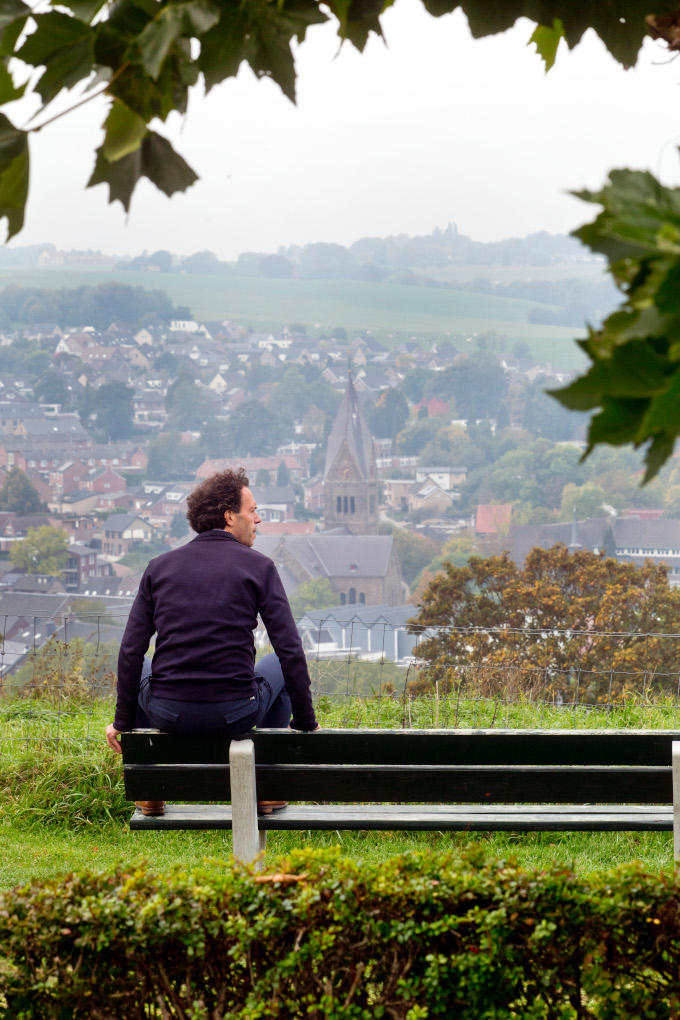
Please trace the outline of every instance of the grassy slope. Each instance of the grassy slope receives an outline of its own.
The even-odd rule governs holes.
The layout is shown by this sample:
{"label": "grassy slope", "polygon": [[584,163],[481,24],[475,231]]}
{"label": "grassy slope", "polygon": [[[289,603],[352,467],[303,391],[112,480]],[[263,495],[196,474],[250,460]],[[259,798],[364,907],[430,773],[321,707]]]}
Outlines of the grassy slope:
{"label": "grassy slope", "polygon": [[550,281],[574,279],[578,278],[594,281],[602,279],[606,274],[605,265],[600,262],[584,262],[582,263],[562,263],[544,266],[486,265],[443,266],[427,267],[422,270],[422,275],[444,281],[467,281],[479,279],[487,279],[494,283],[504,284],[519,281]]}
{"label": "grassy slope", "polygon": [[[30,880],[84,867],[101,868],[119,862],[151,861],[158,870],[176,863],[188,865],[216,857],[215,868],[231,853],[231,834],[218,832],[130,833],[125,825],[128,814],[120,786],[119,762],[104,748],[103,731],[111,710],[101,703],[76,709],[39,704],[10,704],[0,710],[4,738],[0,746],[0,846],[0,887],[8,887]],[[278,832],[268,834],[267,862],[298,846],[337,847],[355,859],[381,860],[398,853],[427,848],[445,850],[480,842],[491,854],[516,857],[525,867],[543,868],[556,861],[586,872],[640,859],[648,869],[672,869],[672,833],[424,833]],[[538,728],[645,727],[678,727],[678,706],[635,705],[610,712],[561,710],[544,704],[504,705],[497,712],[491,703],[423,700],[411,708],[412,724],[417,727],[441,725]],[[403,710],[399,700],[351,698],[351,707],[322,698],[320,717],[324,726],[401,726]],[[49,752],[58,733],[62,753]],[[108,810],[114,812],[114,820],[105,817]]]}
{"label": "grassy slope", "polygon": [[2,269],[0,273],[0,287],[10,284],[41,287],[70,288],[86,284],[94,285],[115,281],[148,288],[165,290],[176,304],[188,305],[197,318],[232,320],[256,330],[270,330],[295,322],[306,324],[311,336],[330,331],[338,325],[350,330],[368,329],[387,343],[412,336],[426,340],[446,336],[458,336],[492,331],[510,338],[527,340],[538,358],[565,369],[580,367],[584,358],[573,342],[577,330],[571,328],[534,325],[527,322],[528,310],[537,306],[535,302],[426,287],[338,280],[277,280],[156,273],[108,272],[64,269]]}

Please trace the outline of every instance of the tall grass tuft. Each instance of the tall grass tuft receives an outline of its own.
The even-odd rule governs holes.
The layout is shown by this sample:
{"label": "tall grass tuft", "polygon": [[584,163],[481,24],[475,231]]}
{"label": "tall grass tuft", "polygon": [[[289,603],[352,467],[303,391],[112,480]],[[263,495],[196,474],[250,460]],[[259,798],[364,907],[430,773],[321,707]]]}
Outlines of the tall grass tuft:
{"label": "tall grass tuft", "polygon": [[43,749],[22,756],[0,761],[0,783],[3,793],[4,810],[16,821],[28,826],[77,829],[112,821],[123,822],[130,816],[130,805],[125,798],[119,758],[102,751],[92,750],[66,754]]}

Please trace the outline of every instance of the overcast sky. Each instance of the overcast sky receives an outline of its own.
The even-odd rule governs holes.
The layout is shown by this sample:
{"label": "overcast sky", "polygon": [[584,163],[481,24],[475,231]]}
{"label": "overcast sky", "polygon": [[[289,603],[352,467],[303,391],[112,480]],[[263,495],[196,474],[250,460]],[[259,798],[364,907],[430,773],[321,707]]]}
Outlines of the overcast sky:
{"label": "overcast sky", "polygon": [[651,42],[646,44],[637,69],[622,71],[591,32],[572,53],[561,45],[556,65],[547,76],[533,46],[526,46],[534,26],[521,20],[510,33],[475,42],[461,13],[434,19],[414,0],[400,0],[384,17],[386,43],[373,38],[362,56],[347,44],[338,54],[338,39],[330,26],[312,28],[298,54],[298,106],[293,106],[270,81],[257,81],[248,69],[205,96],[192,96],[188,117],[160,126],[202,179],[185,194],[168,200],[146,182],[137,188],[128,217],[119,204],[107,205],[108,188],[85,189],[106,108],[94,104],[54,124],[32,140],[33,169],[26,227],[11,245],[50,241],[62,248],[91,248],[130,254],[162,248],[185,254],[209,248],[228,260],[247,250],[274,251],[281,245],[326,241],[348,244],[360,237],[426,233],[453,220],[461,232],[482,241],[542,231],[567,231],[592,217],[596,209],[565,194],[569,189],[601,186],[610,168],[625,166],[650,169],[671,185],[680,181],[677,145],[680,140],[680,64]]}

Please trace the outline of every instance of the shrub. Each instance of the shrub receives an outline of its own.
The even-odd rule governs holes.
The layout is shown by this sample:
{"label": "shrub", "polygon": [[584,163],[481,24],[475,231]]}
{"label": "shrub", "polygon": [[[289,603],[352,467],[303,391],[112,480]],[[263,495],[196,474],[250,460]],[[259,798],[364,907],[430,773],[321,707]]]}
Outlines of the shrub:
{"label": "shrub", "polygon": [[559,867],[545,873],[524,873],[513,862],[489,860],[476,848],[463,856],[406,855],[375,865],[354,863],[328,851],[299,851],[280,861],[275,870],[258,876],[242,866],[158,875],[145,869],[73,874],[55,880],[36,882],[0,896],[0,942],[6,955],[0,962],[0,989],[6,1015],[15,1018],[181,1018],[201,1020],[309,1017],[313,1020],[384,1017],[398,1020],[443,1017],[471,1020],[481,1017],[672,1017],[680,1010],[680,886],[669,876],[646,874],[634,865],[587,880]]}
{"label": "shrub", "polygon": [[5,683],[4,693],[10,697],[18,695],[42,701],[53,706],[77,703],[91,703],[93,699],[110,697],[115,690],[115,665],[118,649],[113,643],[90,644],[78,638],[66,642],[52,638],[40,648],[28,654],[27,660]]}

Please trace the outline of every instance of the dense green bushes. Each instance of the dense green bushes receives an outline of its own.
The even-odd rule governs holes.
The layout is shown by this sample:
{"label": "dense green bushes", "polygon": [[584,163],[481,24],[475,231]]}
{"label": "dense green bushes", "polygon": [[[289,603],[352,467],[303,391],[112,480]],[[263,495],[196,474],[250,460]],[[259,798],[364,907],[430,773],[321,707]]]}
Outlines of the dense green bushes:
{"label": "dense green bushes", "polygon": [[82,873],[28,885],[0,896],[0,986],[5,1016],[14,1018],[185,1018],[191,1020],[278,1018],[427,1018],[533,1017],[677,1017],[680,1010],[680,885],[666,875],[648,875],[633,866],[586,880],[558,867],[543,873],[525,873],[509,862],[490,860],[477,849],[462,857],[415,855],[393,858],[376,866],[351,862],[332,852],[297,852],[280,862],[275,872],[256,876],[240,867],[157,874],[120,868],[103,874]]}

